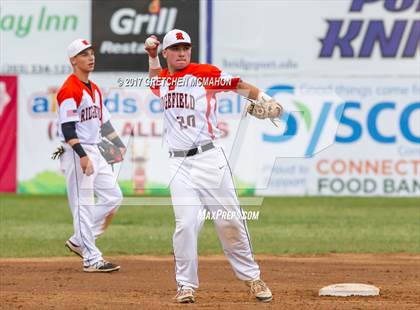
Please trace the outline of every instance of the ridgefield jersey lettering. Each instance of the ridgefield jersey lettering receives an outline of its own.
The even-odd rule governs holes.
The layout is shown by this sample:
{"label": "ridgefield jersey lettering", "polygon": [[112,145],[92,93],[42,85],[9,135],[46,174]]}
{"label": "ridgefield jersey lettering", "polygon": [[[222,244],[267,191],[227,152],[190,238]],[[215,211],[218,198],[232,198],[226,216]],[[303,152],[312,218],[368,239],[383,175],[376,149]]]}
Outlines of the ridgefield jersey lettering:
{"label": "ridgefield jersey lettering", "polygon": [[[165,139],[170,150],[187,150],[204,144],[215,139],[220,136],[220,132],[217,127],[216,104],[216,100],[215,96],[218,92],[235,90],[240,79],[239,77],[234,77],[220,70],[216,67],[208,64],[199,64],[191,63],[185,69],[172,75],[169,73],[168,69],[163,69],[159,75],[159,79],[171,81],[171,83],[157,83],[150,88],[156,95],[160,97],[162,106],[164,110],[165,132]],[[176,81],[183,78],[182,82]]]}
{"label": "ridgefield jersey lettering", "polygon": [[91,82],[91,90],[73,74],[71,74],[60,89],[57,95],[57,99],[59,108],[59,126],[58,127],[60,139],[64,142],[64,137],[61,130],[61,124],[68,122],[76,122],[76,132],[81,144],[98,144],[101,140],[100,129],[103,123],[107,122],[110,118],[108,110],[102,103],[102,95],[97,85]]}

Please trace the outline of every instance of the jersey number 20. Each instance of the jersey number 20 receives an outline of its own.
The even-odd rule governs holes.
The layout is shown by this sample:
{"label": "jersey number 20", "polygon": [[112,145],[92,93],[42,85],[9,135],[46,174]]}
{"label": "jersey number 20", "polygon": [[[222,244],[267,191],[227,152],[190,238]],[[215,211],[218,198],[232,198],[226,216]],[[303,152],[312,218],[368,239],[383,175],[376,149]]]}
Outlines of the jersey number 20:
{"label": "jersey number 20", "polygon": [[195,120],[195,116],[193,115],[189,115],[185,118],[182,116],[177,116],[177,120],[180,126],[180,129],[186,129],[189,127],[196,127]]}

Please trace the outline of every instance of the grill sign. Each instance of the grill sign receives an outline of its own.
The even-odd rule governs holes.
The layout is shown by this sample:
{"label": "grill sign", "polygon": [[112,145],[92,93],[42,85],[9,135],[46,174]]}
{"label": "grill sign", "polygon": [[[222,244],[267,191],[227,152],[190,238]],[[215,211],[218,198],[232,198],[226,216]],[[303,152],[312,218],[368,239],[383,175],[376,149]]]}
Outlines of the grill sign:
{"label": "grill sign", "polygon": [[192,61],[198,61],[199,23],[199,2],[190,0],[164,1],[96,1],[92,1],[92,40],[96,48],[96,63],[95,67],[97,71],[135,71],[148,72],[148,59],[144,50],[144,42],[147,37],[153,34],[162,42],[164,34],[175,28],[182,29],[190,34],[194,46],[192,56]]}

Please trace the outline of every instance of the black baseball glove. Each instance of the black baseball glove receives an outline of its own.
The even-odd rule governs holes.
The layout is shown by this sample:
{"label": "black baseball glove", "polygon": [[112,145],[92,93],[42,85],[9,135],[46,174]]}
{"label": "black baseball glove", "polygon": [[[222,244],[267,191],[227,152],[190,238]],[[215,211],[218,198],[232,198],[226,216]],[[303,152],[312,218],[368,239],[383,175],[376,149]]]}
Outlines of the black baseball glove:
{"label": "black baseball glove", "polygon": [[101,139],[103,140],[98,144],[98,147],[103,157],[104,157],[108,164],[114,164],[122,161],[123,160],[123,156],[120,150],[120,148],[105,139]]}
{"label": "black baseball glove", "polygon": [[51,158],[51,159],[55,160],[60,158],[65,151],[63,146],[60,146],[52,153]]}

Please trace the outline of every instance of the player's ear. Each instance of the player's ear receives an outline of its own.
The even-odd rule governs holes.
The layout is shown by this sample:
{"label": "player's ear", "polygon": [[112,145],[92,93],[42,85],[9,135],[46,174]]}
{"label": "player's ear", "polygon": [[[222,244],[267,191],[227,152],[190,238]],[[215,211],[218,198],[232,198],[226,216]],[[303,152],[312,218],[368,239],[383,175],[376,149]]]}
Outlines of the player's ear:
{"label": "player's ear", "polygon": [[70,61],[72,65],[76,65],[76,61],[75,57],[71,57],[70,60]]}
{"label": "player's ear", "polygon": [[167,58],[167,52],[165,48],[163,51],[162,49],[162,54],[165,59]]}

